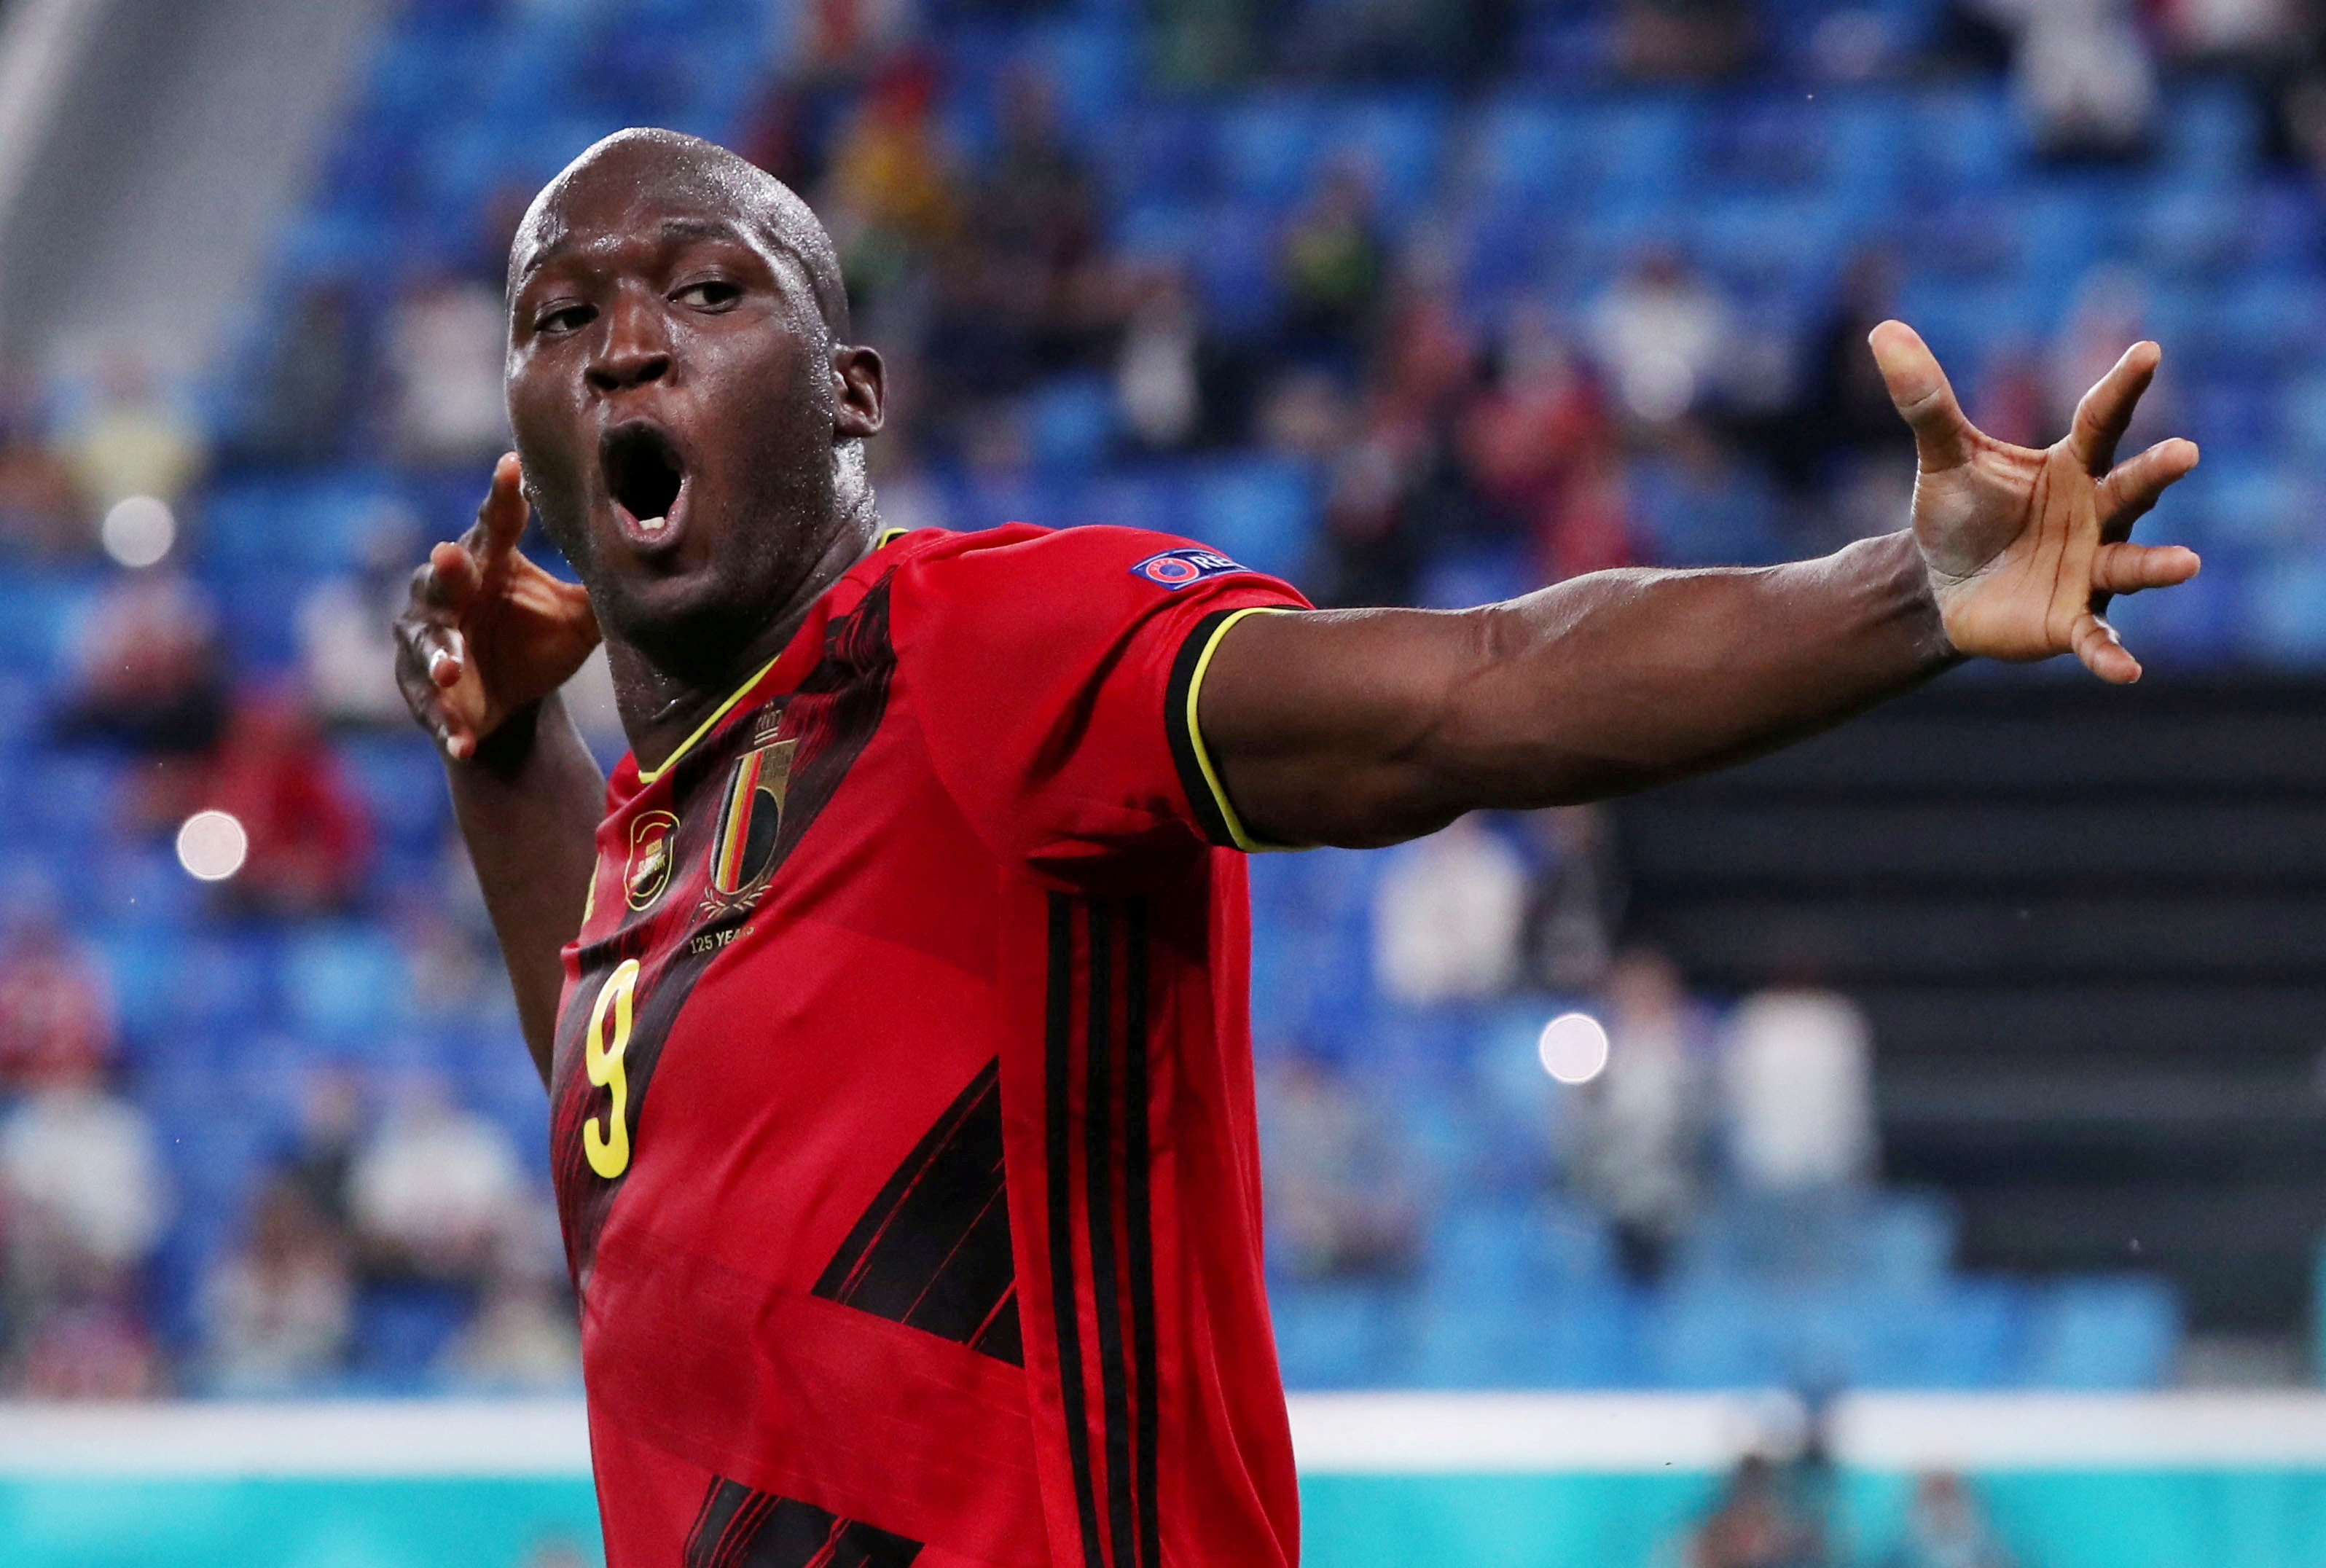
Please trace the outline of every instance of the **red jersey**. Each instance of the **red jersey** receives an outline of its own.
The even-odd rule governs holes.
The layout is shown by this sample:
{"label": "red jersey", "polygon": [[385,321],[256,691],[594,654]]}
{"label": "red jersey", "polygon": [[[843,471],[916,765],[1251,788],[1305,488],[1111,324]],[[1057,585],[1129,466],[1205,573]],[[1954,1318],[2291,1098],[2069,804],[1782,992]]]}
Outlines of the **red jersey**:
{"label": "red jersey", "polygon": [[589,908],[567,960],[552,1081],[555,1183],[581,1310],[592,1452],[610,1568],[1143,1567],[1289,1564],[1297,1555],[1296,1481],[1263,1287],[1259,1178],[1247,1015],[1246,836],[1214,775],[1194,715],[1205,668],[1221,634],[1242,615],[1303,605],[1296,590],[1183,541],[1128,529],[1010,527],[972,535],[925,531],[889,539],[825,593],[789,646],[653,772],[626,757],[612,775]]}

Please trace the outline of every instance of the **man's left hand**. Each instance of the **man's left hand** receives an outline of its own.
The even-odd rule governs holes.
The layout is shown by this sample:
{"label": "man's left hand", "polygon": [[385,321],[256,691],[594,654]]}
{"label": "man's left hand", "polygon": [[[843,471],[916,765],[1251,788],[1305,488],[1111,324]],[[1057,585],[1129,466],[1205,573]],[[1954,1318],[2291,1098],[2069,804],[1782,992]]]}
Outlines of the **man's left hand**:
{"label": "man's left hand", "polygon": [[1912,521],[1948,636],[1960,654],[2023,663],[2071,651],[2098,677],[2117,684],[2135,681],[2142,670],[2101,615],[2111,595],[2183,583],[2199,571],[2198,556],[2187,548],[2128,543],[2133,524],[2199,461],[2194,442],[2172,438],[2116,465],[2114,452],[2161,360],[2154,342],[2137,342],[2079,402],[2069,434],[2045,450],[1996,441],[1968,421],[1935,357],[1914,331],[1896,320],[1875,328],[1869,339],[1893,403],[1914,432],[1919,461]]}

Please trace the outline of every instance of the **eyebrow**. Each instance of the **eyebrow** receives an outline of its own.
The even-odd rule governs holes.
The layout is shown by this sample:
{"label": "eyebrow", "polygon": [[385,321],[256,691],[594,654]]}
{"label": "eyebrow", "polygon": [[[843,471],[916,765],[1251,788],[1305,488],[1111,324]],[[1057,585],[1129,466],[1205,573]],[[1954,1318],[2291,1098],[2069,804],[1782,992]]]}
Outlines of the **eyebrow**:
{"label": "eyebrow", "polygon": [[[734,223],[727,219],[675,217],[665,218],[656,225],[656,237],[665,239],[705,239],[721,241],[752,248],[749,236]],[[562,237],[555,243],[535,250],[517,271],[516,282],[519,286],[535,272],[574,248],[568,238]],[[769,240],[777,248],[796,257],[795,249],[779,237],[771,235]]]}

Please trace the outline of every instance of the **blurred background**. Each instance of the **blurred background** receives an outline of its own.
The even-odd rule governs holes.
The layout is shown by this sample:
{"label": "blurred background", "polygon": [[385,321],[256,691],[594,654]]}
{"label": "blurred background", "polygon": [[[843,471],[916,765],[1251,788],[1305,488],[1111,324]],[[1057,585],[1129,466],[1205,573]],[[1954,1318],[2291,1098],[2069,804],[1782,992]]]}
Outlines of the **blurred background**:
{"label": "blurred background", "polygon": [[[2206,459],[2147,527],[2206,554],[2194,585],[2117,608],[2150,680],[2124,694],[2063,670],[1968,671],[1826,738],[1735,773],[1607,807],[1470,821],[1400,849],[1257,859],[1254,997],[1279,1347],[1295,1390],[1418,1392],[1298,1401],[1315,1563],[1412,1561],[1753,1565],[2284,1564],[2326,1562],[2326,1413],[2293,1393],[2319,1380],[2326,1183],[2326,17],[2306,0],[0,0],[0,1536],[23,1563],[139,1563],[165,1529],[180,1563],[594,1563],[579,1448],[498,1467],[485,1436],[466,1491],[386,1492],[309,1401],[373,1398],[386,1474],[452,1433],[575,1430],[575,1331],[547,1186],[545,1114],[432,755],[393,691],[386,617],[427,543],[464,528],[506,435],[499,385],[506,242],[539,183],[605,131],[665,124],[730,144],[808,195],[839,240],[863,338],[887,355],[896,412],[874,462],[891,525],[1123,523],[1194,535],[1332,604],[1469,605],[1609,565],[1776,561],[1901,524],[1913,460],[1862,340],[1888,314],[1921,328],[1986,430],[2041,445],[2129,340],[2158,338],[2167,362],[2131,439],[2192,435]],[[1528,1473],[1496,1486],[1396,1476],[1368,1439],[1485,1389],[1540,1391],[1512,1441],[1420,1469]],[[274,1459],[216,1461],[212,1497],[169,1456],[217,1452],[215,1416]],[[584,673],[578,707],[609,761],[621,747],[601,668]],[[1595,1450],[1602,1417],[1677,1436]]]}

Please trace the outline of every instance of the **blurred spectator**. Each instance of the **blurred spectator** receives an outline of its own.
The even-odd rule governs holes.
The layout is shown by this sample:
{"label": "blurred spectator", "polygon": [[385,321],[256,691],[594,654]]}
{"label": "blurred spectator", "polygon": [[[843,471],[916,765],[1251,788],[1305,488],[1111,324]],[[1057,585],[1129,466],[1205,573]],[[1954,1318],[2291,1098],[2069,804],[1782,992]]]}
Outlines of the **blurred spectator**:
{"label": "blurred spectator", "polygon": [[588,1568],[590,1560],[579,1544],[563,1536],[550,1536],[536,1541],[526,1557],[523,1568]]}
{"label": "blurred spectator", "polygon": [[296,1181],[277,1179],[256,1198],[242,1248],[215,1266],[202,1290],[203,1359],[210,1391],[235,1396],[312,1391],[343,1368],[349,1345],[353,1293],[345,1234]]}
{"label": "blurred spectator", "polygon": [[2186,60],[2239,69],[2256,73],[2283,69],[2302,52],[2310,19],[2301,0],[2154,0],[2146,9],[2172,53]]}
{"label": "blurred spectator", "polygon": [[1481,69],[1501,64],[1507,57],[1506,31],[1513,8],[1490,0],[1337,0],[1290,9],[1290,29],[1280,48],[1280,58],[1294,70],[1355,79],[1466,79]]}
{"label": "blurred spectator", "polygon": [[70,468],[40,436],[33,421],[30,400],[10,381],[0,379],[0,550],[42,564],[61,563],[90,553],[97,541],[84,500]]}
{"label": "blurred spectator", "polygon": [[349,1178],[349,1204],[364,1272],[369,1278],[480,1284],[488,1276],[499,1249],[526,1212],[526,1180],[516,1151],[507,1133],[488,1118],[453,1104],[445,1083],[433,1075],[416,1074],[402,1085],[395,1104],[356,1153]]}
{"label": "blurred spectator", "polygon": [[1459,423],[1468,470],[1485,498],[1510,515],[1531,539],[1540,577],[1550,581],[1631,561],[1620,481],[1610,483],[1621,459],[1598,382],[1545,305],[1531,299],[1512,309],[1501,339],[1494,383],[1476,394]]}
{"label": "blurred spectator", "polygon": [[219,749],[205,803],[236,818],[248,837],[247,857],[239,872],[221,887],[222,895],[237,908],[288,918],[314,917],[346,908],[360,888],[369,859],[370,829],[363,806],[350,790],[316,727],[292,699],[272,695],[254,698],[238,707]]}
{"label": "blurred spectator", "polygon": [[407,461],[425,465],[486,466],[509,445],[502,383],[508,320],[500,291],[481,282],[442,275],[417,283],[405,292],[390,326],[387,357],[393,379],[393,441]]}
{"label": "blurred spectator", "polygon": [[954,396],[978,399],[1019,391],[1031,379],[1068,370],[1101,367],[1124,318],[1127,302],[1103,245],[1103,210],[1094,171],[1058,123],[1051,85],[1038,71],[1021,67],[1008,78],[1002,97],[999,146],[966,208],[963,230],[938,266],[929,350],[936,402]]}
{"label": "blurred spectator", "polygon": [[1410,1006],[1490,998],[1507,991],[1519,974],[1519,944],[1527,905],[1528,885],[1525,863],[1505,840],[1473,816],[1461,818],[1437,832],[1391,851],[1392,861],[1377,886],[1373,914],[1375,968],[1383,994]]}
{"label": "blurred spectator", "polygon": [[1778,1467],[1765,1456],[1748,1455],[1733,1473],[1712,1513],[1691,1532],[1683,1547],[1684,1568],[1823,1568],[1831,1561],[1817,1522],[1795,1506]]}
{"label": "blurred spectator", "polygon": [[408,966],[414,1010],[421,1017],[470,1023],[507,1002],[509,994],[496,947],[463,923],[446,905],[440,888],[428,885],[395,899],[390,918]]}
{"label": "blurred spectator", "polygon": [[1642,950],[1620,958],[1606,978],[1605,1020],[1610,1042],[1606,1068],[1581,1090],[1573,1172],[1575,1186],[1610,1217],[1625,1273],[1637,1281],[1660,1277],[1673,1243],[1685,1233],[1702,1204],[1711,1113],[1710,1030],[1700,1007],[1685,994],[1677,969],[1661,953]]}
{"label": "blurred spectator", "polygon": [[1784,560],[1794,553],[1780,533],[1778,496],[1759,464],[1735,452],[1702,422],[1682,419],[1665,427],[1661,450],[1642,461],[1634,472],[1630,500],[1655,561],[1667,565],[1757,564]]}
{"label": "blurred spectator", "polygon": [[203,467],[206,452],[199,431],[172,402],[160,392],[147,368],[133,358],[118,355],[105,363],[91,407],[65,431],[61,450],[83,496],[98,517],[118,502],[132,496],[154,496],[174,506]]}
{"label": "blurred spectator", "polygon": [[2041,449],[2054,439],[2051,406],[2052,393],[2042,356],[2033,346],[2019,339],[2003,342],[1990,352],[1969,411],[1976,425],[1996,440]]}
{"label": "blurred spectator", "polygon": [[536,1204],[532,1213],[538,1222],[515,1225],[497,1254],[478,1308],[444,1355],[443,1371],[457,1386],[496,1393],[554,1392],[576,1387],[580,1375],[580,1346],[577,1322],[554,1215]]}
{"label": "blurred spectator", "polygon": [[365,429],[370,366],[377,351],[360,302],[365,285],[349,277],[321,277],[304,283],[279,324],[256,372],[249,402],[226,455],[228,460],[297,465],[324,463],[352,450]]}
{"label": "blurred spectator", "polygon": [[1869,1029],[1861,1008],[1835,991],[1804,988],[1765,990],[1743,1001],[1733,1015],[1724,1049],[1724,1088],[1732,1158],[1745,1190],[1775,1195],[1809,1195],[1854,1186],[1872,1176],[1877,1153]]}
{"label": "blurred spectator", "polygon": [[1799,492],[1832,477],[1837,468],[1863,461],[1900,462],[1912,471],[1912,436],[1893,405],[1866,339],[1874,328],[1895,314],[1895,259],[1885,250],[1869,248],[1854,253],[1846,266],[1833,303],[1813,337],[1807,377],[1786,435],[1772,444],[1771,455],[1787,486]]}
{"label": "blurred spectator", "polygon": [[5,932],[0,934],[0,1088],[15,1089],[41,1081],[53,1063],[60,1061],[110,1060],[115,1048],[115,1019],[109,985],[86,949],[68,932],[59,916],[51,889],[41,887],[15,890],[5,912]]}
{"label": "blurred spectator", "polygon": [[1322,606],[1337,607],[1409,604],[1413,601],[1427,548],[1405,504],[1408,487],[1418,466],[1432,453],[1413,428],[1368,409],[1362,429],[1331,455],[1323,523],[1325,559],[1314,599]]}
{"label": "blurred spectator", "polygon": [[350,1222],[349,1200],[350,1175],[363,1124],[364,1106],[360,1084],[353,1072],[334,1064],[310,1067],[299,1088],[296,1131],[276,1162],[280,1181],[299,1193],[306,1205],[335,1228],[344,1230]]}
{"label": "blurred spectator", "polygon": [[184,578],[163,571],[111,578],[79,630],[70,682],[57,728],[61,741],[100,741],[125,747],[154,765],[139,771],[130,786],[129,818],[138,828],[172,827],[194,807],[209,757],[225,729],[228,702],[212,606],[201,589]]}
{"label": "blurred spectator", "polygon": [[1316,188],[1287,224],[1280,256],[1285,333],[1294,351],[1351,356],[1363,344],[1380,305],[1388,262],[1374,211],[1372,184],[1361,166],[1342,159],[1326,168]]}
{"label": "blurred spectator", "polygon": [[1604,807],[1588,804],[1530,813],[1525,817],[1541,861],[1531,892],[1524,952],[1531,975],[1544,989],[1572,996],[1597,990],[1606,974],[1625,897],[1623,868],[1615,854],[1612,823]]}
{"label": "blurred spectator", "polygon": [[43,1304],[33,1319],[19,1355],[15,1395],[33,1400],[121,1400],[150,1398],[168,1392],[167,1370],[151,1334],[130,1304],[120,1298],[63,1299]]}
{"label": "blurred spectator", "polygon": [[931,110],[936,86],[934,64],[923,57],[906,54],[890,62],[847,116],[834,140],[821,208],[840,253],[851,299],[858,308],[878,311],[957,230],[963,204],[949,156],[940,143]]}
{"label": "blurred spectator", "polygon": [[1651,80],[1706,80],[1731,75],[1746,61],[1754,43],[1754,9],[1742,0],[1623,0],[1617,7],[1614,51],[1616,67],[1625,76]]}
{"label": "blurred spectator", "polygon": [[1730,329],[1727,305],[1710,282],[1667,248],[1648,250],[1598,301],[1590,318],[1592,345],[1624,408],[1651,426],[1669,423],[1707,402],[1718,384]]}
{"label": "blurred spectator", "polygon": [[94,1053],[43,1055],[31,1078],[32,1090],[0,1123],[0,1204],[6,1211],[7,1298],[17,1331],[18,1387],[34,1397],[131,1397],[159,1391],[161,1365],[135,1309],[136,1275],[157,1241],[171,1205],[150,1123],[139,1109],[107,1090],[104,1060]]}
{"label": "blurred spectator", "polygon": [[18,1267],[47,1276],[116,1279],[140,1264],[156,1239],[170,1205],[149,1123],[142,1110],[108,1090],[105,1060],[91,1051],[75,1053],[44,1053],[27,1079],[32,1090],[0,1123],[0,1184],[5,1184],[10,1223],[8,1241]]}
{"label": "blurred spectator", "polygon": [[[2043,445],[2065,432],[2085,392],[2108,372],[2130,344],[2147,335],[2148,295],[2139,274],[2120,264],[2104,264],[2094,267],[2079,281],[2066,317],[2053,340],[2050,366],[2050,394]],[[2118,446],[2120,455],[2136,452],[2179,428],[2172,377],[2161,367],[2158,377],[2142,399]]]}
{"label": "blurred spectator", "polygon": [[2156,68],[2126,0],[1984,0],[1987,13],[2017,35],[2013,57],[2014,95],[2037,149],[2056,158],[2123,158],[2145,148],[2160,97]]}
{"label": "blurred spectator", "polygon": [[1263,448],[1281,455],[1313,460],[1329,459],[1345,442],[1354,415],[1340,379],[1330,372],[1317,367],[1296,367],[1276,374],[1258,403],[1253,432]]}
{"label": "blurred spectator", "polygon": [[1116,394],[1130,435],[1141,447],[1165,452],[1191,444],[1205,424],[1200,319],[1196,306],[1177,268],[1156,269],[1140,281],[1115,366]]}
{"label": "blurred spectator", "polygon": [[1323,1059],[1298,1049],[1284,1054],[1269,1069],[1261,1108],[1270,1248],[1286,1273],[1301,1279],[1400,1276],[1410,1271],[1419,1256],[1419,1218],[1388,1134],[1349,1085]]}
{"label": "blurred spectator", "polygon": [[1151,0],[1147,9],[1154,74],[1159,85],[1180,88],[1201,89],[1230,85],[1249,76],[1261,57],[1261,8],[1246,0]]}
{"label": "blurred spectator", "polygon": [[404,603],[412,567],[425,552],[418,519],[400,505],[386,504],[364,529],[358,564],[351,572],[320,579],[308,589],[296,611],[299,642],[308,699],[315,713],[327,724],[357,727],[395,727],[400,734],[411,720],[395,682],[392,617]]}
{"label": "blurred spectator", "polygon": [[2013,1568],[2013,1559],[1995,1536],[1970,1490],[1959,1477],[1944,1472],[1927,1474],[1918,1480],[1903,1540],[1883,1560],[1883,1568]]}

